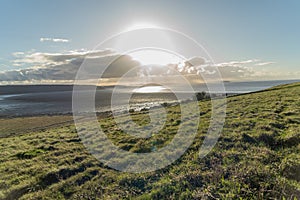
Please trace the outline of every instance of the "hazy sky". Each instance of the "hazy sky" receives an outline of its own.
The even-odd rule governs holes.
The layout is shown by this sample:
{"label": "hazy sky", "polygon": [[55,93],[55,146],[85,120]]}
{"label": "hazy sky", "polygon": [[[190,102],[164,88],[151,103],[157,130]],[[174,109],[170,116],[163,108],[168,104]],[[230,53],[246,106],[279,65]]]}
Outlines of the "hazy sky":
{"label": "hazy sky", "polygon": [[[170,28],[186,33],[195,39],[205,47],[217,63],[224,63],[233,61],[260,60],[252,64],[254,69],[275,72],[275,78],[294,78],[300,77],[300,11],[300,0],[251,0],[247,1],[235,0],[208,0],[202,1],[198,0],[192,1],[173,0],[167,1],[83,1],[69,0],[61,1],[55,0],[47,1],[27,0],[29,1],[2,0],[0,8],[0,45],[0,71],[13,70],[30,67],[30,63],[14,63],[18,57],[31,54],[35,52],[52,53],[63,53],[83,49],[92,49],[100,42],[111,35],[122,31],[135,24],[147,23]],[[280,73],[285,75],[280,77]]]}

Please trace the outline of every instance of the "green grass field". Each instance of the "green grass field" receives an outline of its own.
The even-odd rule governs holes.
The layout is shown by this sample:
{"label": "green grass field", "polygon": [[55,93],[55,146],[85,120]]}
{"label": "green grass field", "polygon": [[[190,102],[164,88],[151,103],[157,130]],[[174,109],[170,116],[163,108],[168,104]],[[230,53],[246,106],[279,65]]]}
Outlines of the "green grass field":
{"label": "green grass field", "polygon": [[[180,114],[178,106],[167,107],[167,121],[163,129],[148,139],[140,139],[129,136],[122,132],[111,117],[99,118],[99,124],[107,135],[116,145],[125,150],[133,152],[148,152],[166,145],[173,137],[182,123],[187,123],[193,117],[200,114],[200,122],[197,135],[193,143],[183,156],[173,164],[163,169],[153,172],[138,174],[125,173],[114,170],[102,164],[87,152],[77,135],[74,124],[70,122],[72,116],[62,116],[0,119],[0,199],[127,199],[300,199],[300,83],[279,86],[264,91],[227,98],[227,112],[226,120],[222,134],[213,150],[203,159],[198,158],[198,151],[208,128],[211,112],[211,101],[199,101],[200,109],[199,113],[195,111],[184,122],[180,121]],[[144,125],[150,121],[146,112],[132,113],[132,118],[136,123]]]}

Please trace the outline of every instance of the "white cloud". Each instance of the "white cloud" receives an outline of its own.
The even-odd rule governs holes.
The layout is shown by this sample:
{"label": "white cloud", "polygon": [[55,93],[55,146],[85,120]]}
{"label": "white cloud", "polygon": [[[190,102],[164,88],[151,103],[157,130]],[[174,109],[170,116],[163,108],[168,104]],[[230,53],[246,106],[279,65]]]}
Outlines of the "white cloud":
{"label": "white cloud", "polygon": [[[288,72],[280,72],[270,69],[258,68],[255,66],[261,66],[270,65],[276,62],[263,62],[258,59],[253,59],[238,61],[232,61],[214,64],[212,63],[208,63],[205,59],[201,58],[196,59],[195,57],[187,61],[183,66],[179,66],[178,70],[185,74],[197,74],[201,75],[202,74],[213,75],[218,71],[224,80],[240,80],[238,81],[247,80],[272,79],[281,78],[285,79],[286,78],[293,78],[295,73],[294,72],[292,77]],[[198,59],[201,62],[193,62]]]}
{"label": "white cloud", "polygon": [[93,57],[93,56],[97,58],[102,56],[115,55],[116,53],[111,50],[93,51],[82,50],[84,49],[80,50],[76,50],[63,53],[51,53],[37,52],[25,54],[23,54],[23,57],[17,57],[17,59],[13,61],[13,63],[20,64],[33,64],[41,66],[50,65],[55,65],[67,63],[71,60],[78,59],[83,59],[86,57]]}
{"label": "white cloud", "polygon": [[253,72],[253,68],[245,65],[248,65],[258,61],[259,60],[253,59],[254,60],[237,61],[233,61],[215,64],[210,62],[203,58],[199,57],[194,57],[186,61],[183,66],[181,65],[178,66],[178,70],[184,74],[210,75],[214,76],[217,72],[219,72],[223,79],[228,80],[228,79],[233,80],[242,79],[248,77],[250,77]]}
{"label": "white cloud", "polygon": [[233,61],[220,63],[216,64],[216,66],[221,66],[219,67],[224,66],[238,66],[247,64],[251,64],[261,61],[257,59],[248,59],[250,60],[237,61]]}
{"label": "white cloud", "polygon": [[24,55],[26,53],[22,52],[15,52],[11,54],[15,57],[20,57]]}
{"label": "white cloud", "polygon": [[70,42],[70,40],[61,38],[40,38],[40,42],[47,42],[45,41],[56,42],[66,43]]}
{"label": "white cloud", "polygon": [[276,62],[263,62],[255,64],[257,66],[263,66],[273,64]]}

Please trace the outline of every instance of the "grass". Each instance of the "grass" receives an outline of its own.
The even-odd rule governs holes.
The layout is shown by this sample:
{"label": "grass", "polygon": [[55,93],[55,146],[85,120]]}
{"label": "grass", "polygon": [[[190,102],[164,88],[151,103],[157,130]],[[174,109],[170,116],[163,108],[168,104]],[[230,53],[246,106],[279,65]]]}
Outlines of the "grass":
{"label": "grass", "polygon": [[[150,152],[165,146],[173,138],[181,124],[188,123],[194,117],[200,114],[200,125],[195,139],[190,147],[181,158],[171,165],[163,169],[153,172],[138,174],[125,173],[114,170],[102,164],[89,154],[80,141],[72,123],[56,124],[60,121],[68,122],[70,115],[65,118],[61,116],[51,122],[44,117],[34,117],[34,127],[41,127],[33,129],[27,122],[33,118],[1,119],[0,137],[0,199],[169,199],[300,199],[300,83],[279,86],[265,91],[227,98],[227,113],[226,120],[222,134],[213,150],[203,159],[198,158],[198,152],[209,125],[211,105],[209,101],[199,101],[201,111],[193,111],[186,119],[180,120],[181,114],[178,106],[167,107],[167,122],[162,130],[145,139],[136,138],[125,133],[118,127],[112,117],[108,117],[99,119],[99,124],[114,144],[127,151],[136,152]],[[147,111],[131,113],[133,119],[137,124],[146,125],[150,122]],[[13,120],[17,122],[12,126]]]}

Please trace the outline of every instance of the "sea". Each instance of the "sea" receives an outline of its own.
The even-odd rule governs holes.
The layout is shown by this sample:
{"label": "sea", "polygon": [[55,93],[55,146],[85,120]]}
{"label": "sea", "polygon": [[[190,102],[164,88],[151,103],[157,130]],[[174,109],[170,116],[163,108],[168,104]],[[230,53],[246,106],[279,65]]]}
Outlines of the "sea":
{"label": "sea", "polygon": [[[0,118],[24,116],[52,115],[65,114],[72,114],[72,99],[73,85],[8,85],[6,86],[0,86]],[[117,105],[112,106],[111,101],[112,92],[116,92],[115,87],[97,87],[95,95],[95,106],[96,112],[107,112],[113,110],[111,109],[119,110],[131,108],[136,110],[153,107],[166,103],[173,103],[178,101],[178,98],[171,92],[159,86],[147,86],[143,88],[121,87],[117,92],[133,94],[129,100],[120,98]],[[224,82],[225,94],[239,94],[253,92],[263,90],[274,86],[296,82],[299,82],[300,80],[278,80],[274,81],[259,81],[237,82]],[[200,84],[196,86],[197,92],[203,92],[218,93],[221,91],[208,91],[206,84]],[[83,93],[87,91],[82,90]]]}

